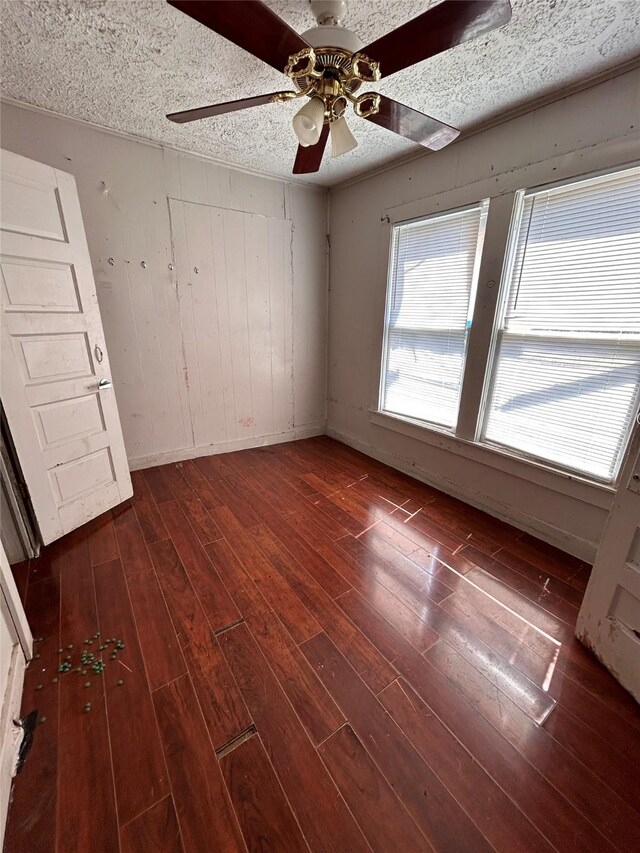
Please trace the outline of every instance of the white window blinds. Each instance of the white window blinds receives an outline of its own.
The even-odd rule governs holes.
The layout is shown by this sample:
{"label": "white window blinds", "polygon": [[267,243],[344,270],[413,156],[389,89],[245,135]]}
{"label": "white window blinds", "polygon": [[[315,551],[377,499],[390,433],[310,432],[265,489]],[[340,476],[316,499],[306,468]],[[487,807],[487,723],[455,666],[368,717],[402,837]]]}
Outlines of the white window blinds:
{"label": "white window blinds", "polygon": [[523,194],[520,199],[521,211],[514,227],[500,327],[498,331],[492,381],[487,403],[484,439],[608,482],[615,478],[637,408],[640,385],[640,169],[636,168],[551,189]]}
{"label": "white window blinds", "polygon": [[384,411],[451,428],[456,424],[462,382],[467,333],[487,205],[483,203],[470,208],[394,226],[388,291],[380,408]]}

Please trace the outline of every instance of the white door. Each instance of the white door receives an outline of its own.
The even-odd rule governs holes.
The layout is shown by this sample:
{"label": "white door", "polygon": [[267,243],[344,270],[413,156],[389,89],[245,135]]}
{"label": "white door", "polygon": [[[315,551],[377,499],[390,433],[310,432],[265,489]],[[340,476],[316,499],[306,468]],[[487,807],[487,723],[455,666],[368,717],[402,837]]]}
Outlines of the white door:
{"label": "white door", "polygon": [[576,632],[579,639],[592,650],[622,685],[640,702],[640,454],[637,450],[631,453],[624,469],[620,488],[616,495],[603,535],[579,615]]}
{"label": "white door", "polygon": [[0,211],[2,290],[2,353],[1,390],[2,401],[44,544],[49,543],[129,497],[132,489],[116,402],[110,379],[109,365],[90,260],[74,177],[68,174],[2,150]]}

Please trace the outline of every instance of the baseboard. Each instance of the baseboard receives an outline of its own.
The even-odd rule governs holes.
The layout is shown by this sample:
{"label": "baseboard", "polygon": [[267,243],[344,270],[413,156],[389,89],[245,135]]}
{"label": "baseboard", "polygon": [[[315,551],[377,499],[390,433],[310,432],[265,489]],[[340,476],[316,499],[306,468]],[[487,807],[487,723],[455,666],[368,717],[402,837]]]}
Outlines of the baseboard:
{"label": "baseboard", "polygon": [[435,477],[418,467],[404,464],[391,454],[381,451],[352,434],[334,429],[328,426],[325,431],[327,435],[420,481],[467,503],[544,541],[590,563],[594,561],[598,543],[573,536],[539,519],[535,519],[520,511],[508,509],[488,495],[471,494],[447,480]]}
{"label": "baseboard", "polygon": [[182,448],[176,450],[132,458],[128,460],[130,470],[137,470],[199,457],[277,444],[324,434],[325,430],[325,423],[300,426],[284,433],[280,433],[241,439],[210,445]]}

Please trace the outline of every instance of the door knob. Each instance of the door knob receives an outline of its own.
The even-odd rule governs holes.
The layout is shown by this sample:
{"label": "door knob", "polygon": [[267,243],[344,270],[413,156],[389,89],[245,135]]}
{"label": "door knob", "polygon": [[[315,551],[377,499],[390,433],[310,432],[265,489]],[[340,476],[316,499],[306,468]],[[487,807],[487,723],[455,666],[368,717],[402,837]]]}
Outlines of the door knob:
{"label": "door knob", "polygon": [[112,381],[109,379],[101,379],[98,384],[98,390],[101,391],[106,390],[112,388]]}

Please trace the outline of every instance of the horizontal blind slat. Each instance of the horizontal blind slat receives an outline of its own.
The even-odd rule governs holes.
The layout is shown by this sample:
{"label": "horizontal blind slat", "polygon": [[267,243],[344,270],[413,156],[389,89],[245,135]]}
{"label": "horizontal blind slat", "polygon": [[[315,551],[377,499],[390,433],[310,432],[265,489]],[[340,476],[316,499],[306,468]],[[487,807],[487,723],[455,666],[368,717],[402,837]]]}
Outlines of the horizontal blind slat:
{"label": "horizontal blind slat", "polygon": [[423,220],[394,226],[389,286],[386,346],[381,405],[383,410],[449,427],[454,425],[458,410],[464,363],[470,299],[479,238],[486,205],[478,205],[465,210],[450,212]]}
{"label": "horizontal blind slat", "polygon": [[[637,406],[640,384],[640,168],[526,195],[515,240],[507,294],[483,436],[487,441],[609,481],[615,476]],[[564,332],[567,338],[553,337]]]}

